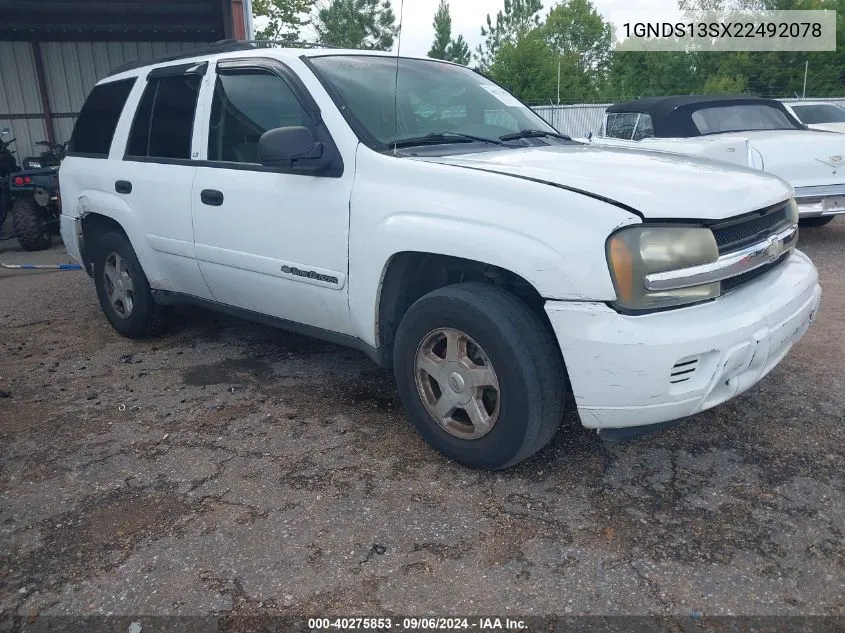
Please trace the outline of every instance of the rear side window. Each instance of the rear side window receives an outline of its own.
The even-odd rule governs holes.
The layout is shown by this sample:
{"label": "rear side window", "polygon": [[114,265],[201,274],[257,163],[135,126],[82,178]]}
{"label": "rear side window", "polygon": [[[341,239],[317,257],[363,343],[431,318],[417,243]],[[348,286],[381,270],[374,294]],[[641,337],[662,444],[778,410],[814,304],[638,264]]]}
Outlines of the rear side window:
{"label": "rear side window", "polygon": [[172,159],[189,159],[190,155],[193,126],[201,77],[197,75],[176,75],[150,79],[139,104],[130,134],[127,149],[127,156]]}
{"label": "rear side window", "polygon": [[136,79],[132,78],[98,85],[90,93],[77,119],[69,144],[69,153],[104,158],[108,156],[116,128],[123,109]]}

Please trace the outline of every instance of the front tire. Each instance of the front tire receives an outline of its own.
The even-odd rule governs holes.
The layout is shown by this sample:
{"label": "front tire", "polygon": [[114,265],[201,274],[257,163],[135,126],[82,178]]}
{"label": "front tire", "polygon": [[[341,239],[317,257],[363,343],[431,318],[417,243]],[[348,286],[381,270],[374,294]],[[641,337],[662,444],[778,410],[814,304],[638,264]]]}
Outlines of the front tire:
{"label": "front tire", "polygon": [[52,242],[52,236],[50,231],[46,209],[37,205],[29,195],[24,197],[17,197],[14,201],[12,209],[12,221],[15,234],[22,249],[26,251],[36,251],[48,249]]}
{"label": "front tire", "polygon": [[164,306],[157,305],[151,293],[149,283],[129,240],[123,234],[116,232],[107,232],[100,236],[95,246],[94,263],[94,277],[98,298],[103,312],[114,329],[124,336],[136,339],[158,335],[164,328],[166,318]]}
{"label": "front tire", "polygon": [[825,226],[835,219],[836,216],[828,216],[824,217],[818,217],[799,219],[799,225],[810,228],[819,228]]}
{"label": "front tire", "polygon": [[563,361],[552,335],[537,316],[520,300],[504,290],[484,284],[465,283],[444,287],[425,295],[409,308],[398,328],[393,352],[394,368],[399,394],[411,421],[425,440],[444,455],[468,466],[489,469],[503,469],[514,465],[534,454],[549,442],[559,427],[564,411],[567,384]]}

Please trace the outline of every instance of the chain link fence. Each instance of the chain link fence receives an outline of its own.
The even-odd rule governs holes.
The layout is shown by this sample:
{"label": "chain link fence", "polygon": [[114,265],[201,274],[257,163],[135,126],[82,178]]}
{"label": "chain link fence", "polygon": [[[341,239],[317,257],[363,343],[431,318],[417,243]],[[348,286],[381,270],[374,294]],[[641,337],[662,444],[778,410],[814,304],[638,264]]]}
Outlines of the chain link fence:
{"label": "chain link fence", "polygon": [[[612,103],[601,103],[599,104],[584,104],[537,106],[533,106],[532,109],[560,132],[576,138],[583,138],[590,132],[598,136],[602,130],[605,109]],[[835,98],[813,98],[809,97],[805,99],[777,99],[785,103],[799,103],[803,101],[823,102],[841,105],[845,108],[845,97]]]}

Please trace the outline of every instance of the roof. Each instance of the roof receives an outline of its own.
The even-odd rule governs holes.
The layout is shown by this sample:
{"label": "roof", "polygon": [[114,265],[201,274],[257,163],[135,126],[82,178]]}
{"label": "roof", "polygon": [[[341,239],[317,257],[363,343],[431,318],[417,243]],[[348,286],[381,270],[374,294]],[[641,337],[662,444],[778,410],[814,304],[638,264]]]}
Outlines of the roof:
{"label": "roof", "polygon": [[216,41],[231,36],[232,0],[60,0],[0,0],[0,40],[37,41]]}
{"label": "roof", "polygon": [[750,95],[673,95],[675,96],[652,97],[637,99],[613,105],[607,109],[607,113],[631,112],[638,113],[646,113],[654,116],[663,117],[679,107],[699,104],[709,106],[722,102],[727,103],[734,103],[743,101],[750,102],[771,102],[772,100]]}
{"label": "roof", "polygon": [[790,119],[794,119],[780,101],[749,95],[673,95],[675,96],[653,97],[637,99],[613,105],[606,109],[606,113],[638,113],[647,114],[651,117],[655,136],[660,137],[690,137],[699,135],[698,129],[691,120],[692,113],[699,109],[723,105],[757,104],[770,106],[785,112]]}
{"label": "roof", "polygon": [[[298,46],[268,47],[252,42],[225,40],[204,47],[154,59],[140,60],[115,68],[108,77],[108,81],[114,79],[116,75],[122,75],[138,69],[157,65],[172,61],[205,61],[225,53],[227,58],[264,56],[286,61],[302,57],[314,57],[336,55],[360,55],[396,58],[395,53],[365,49],[341,49],[317,43],[292,43]],[[453,63],[440,60],[431,60],[426,57],[408,56],[402,55],[401,59],[423,59],[443,63]]]}

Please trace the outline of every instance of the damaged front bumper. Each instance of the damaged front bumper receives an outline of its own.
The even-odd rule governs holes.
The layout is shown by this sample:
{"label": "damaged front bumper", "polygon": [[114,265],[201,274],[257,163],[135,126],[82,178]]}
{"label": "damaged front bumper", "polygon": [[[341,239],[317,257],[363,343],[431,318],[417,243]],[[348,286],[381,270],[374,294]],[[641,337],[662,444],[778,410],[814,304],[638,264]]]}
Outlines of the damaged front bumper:
{"label": "damaged front bumper", "polygon": [[750,283],[711,302],[667,311],[635,316],[619,314],[604,303],[548,301],[545,308],[561,347],[582,424],[590,428],[622,428],[656,424],[688,416],[719,404],[747,390],[774,368],[807,330],[819,306],[821,295],[817,271],[808,257],[796,250],[789,260]]}

